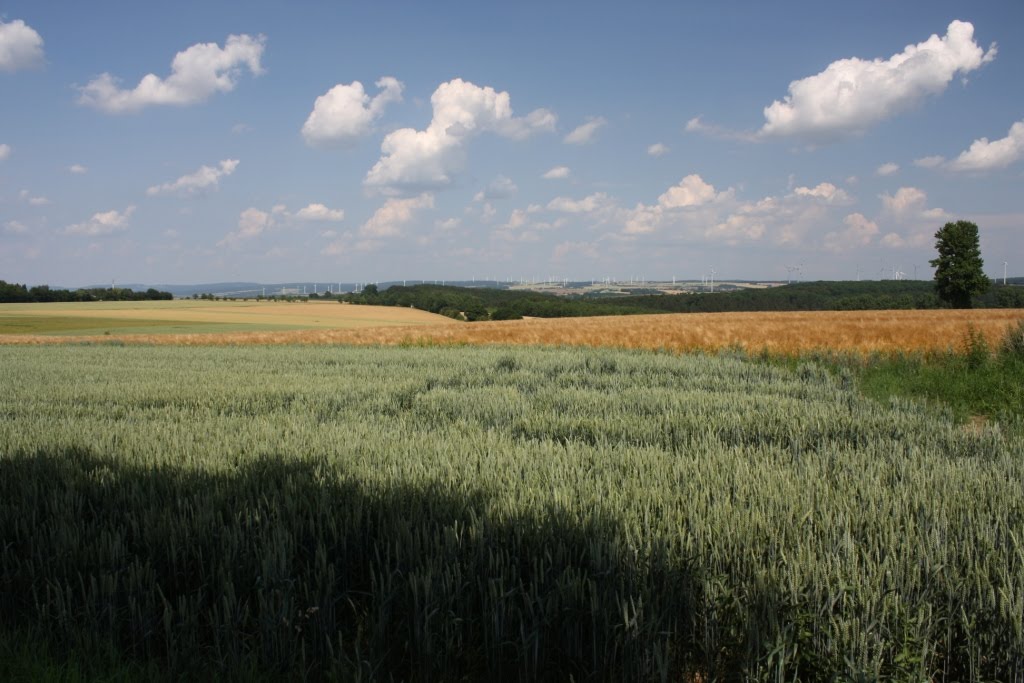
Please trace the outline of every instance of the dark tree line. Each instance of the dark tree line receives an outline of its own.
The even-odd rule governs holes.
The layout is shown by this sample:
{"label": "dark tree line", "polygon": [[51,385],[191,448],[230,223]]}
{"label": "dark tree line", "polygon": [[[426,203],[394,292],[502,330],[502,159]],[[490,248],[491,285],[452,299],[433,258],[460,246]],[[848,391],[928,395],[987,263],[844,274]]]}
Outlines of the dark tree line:
{"label": "dark tree line", "polygon": [[144,291],[136,291],[125,288],[95,288],[71,290],[50,288],[47,284],[29,288],[22,284],[8,283],[0,279],[0,303],[39,303],[62,302],[123,301],[170,300],[174,297],[170,292],[161,291],[151,288]]}
{"label": "dark tree line", "polygon": [[[938,296],[932,281],[899,280],[895,281],[837,281],[800,283],[764,289],[746,289],[719,293],[625,296],[585,296],[567,297],[527,291],[430,285],[395,286],[382,290],[370,285],[360,293],[342,296],[341,301],[358,304],[411,307],[469,321],[518,319],[525,316],[546,318],[657,313],[841,310],[941,309],[950,305]],[[995,285],[985,293],[974,297],[974,305],[986,308],[1024,308],[1024,287]]]}

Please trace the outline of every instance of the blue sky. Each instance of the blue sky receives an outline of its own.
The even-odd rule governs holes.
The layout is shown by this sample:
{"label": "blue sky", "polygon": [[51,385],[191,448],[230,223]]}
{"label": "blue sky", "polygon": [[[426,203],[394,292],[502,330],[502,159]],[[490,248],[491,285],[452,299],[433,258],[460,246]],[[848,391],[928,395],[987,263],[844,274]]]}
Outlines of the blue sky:
{"label": "blue sky", "polygon": [[714,268],[718,279],[785,279],[787,266],[802,264],[804,279],[875,279],[894,270],[928,279],[936,230],[949,220],[977,221],[989,274],[1024,273],[1024,4],[1019,2],[691,3],[268,2],[85,3],[12,0],[0,5],[0,279],[33,284],[170,283],[252,280],[382,281],[395,279],[672,277],[698,279]]}

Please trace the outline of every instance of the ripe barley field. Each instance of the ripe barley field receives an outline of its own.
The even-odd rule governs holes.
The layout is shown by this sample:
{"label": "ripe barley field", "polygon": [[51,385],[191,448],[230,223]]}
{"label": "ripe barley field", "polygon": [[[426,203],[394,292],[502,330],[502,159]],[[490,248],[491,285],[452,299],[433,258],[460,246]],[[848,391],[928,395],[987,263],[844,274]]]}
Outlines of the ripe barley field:
{"label": "ripe barley field", "polygon": [[[929,310],[750,313],[670,314],[522,320],[460,324],[414,310],[368,307],[384,312],[368,314],[344,330],[326,324],[304,329],[248,331],[196,334],[120,334],[113,336],[66,336],[62,338],[28,334],[0,336],[0,343],[41,344],[65,341],[93,341],[117,339],[126,343],[173,345],[307,344],[404,345],[469,345],[492,344],[609,347],[677,351],[714,351],[726,348],[791,355],[823,350],[854,353],[922,351],[944,351],[958,346],[971,328],[979,332],[995,345],[1009,327],[1024,319],[1024,309]],[[374,322],[387,311],[394,311],[395,320],[416,321],[415,328],[392,321],[386,328]],[[333,304],[349,316],[365,307]],[[328,304],[314,304],[317,314]],[[293,304],[279,304],[287,310]]]}

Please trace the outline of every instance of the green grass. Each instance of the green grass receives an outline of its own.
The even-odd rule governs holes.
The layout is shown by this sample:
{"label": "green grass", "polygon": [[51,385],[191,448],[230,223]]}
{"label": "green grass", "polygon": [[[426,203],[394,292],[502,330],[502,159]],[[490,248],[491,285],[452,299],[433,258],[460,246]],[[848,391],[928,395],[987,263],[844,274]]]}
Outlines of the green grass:
{"label": "green grass", "polygon": [[[589,349],[265,347],[216,348],[61,346],[0,348],[0,623],[15,661],[43,666],[39,676],[131,676],[137,671],[168,680],[272,678],[361,680],[783,680],[1015,680],[1024,672],[1024,434],[990,425],[967,431],[944,408],[898,399],[883,404],[860,396],[855,381],[810,362],[783,368],[742,358]],[[43,646],[22,634],[45,634]]]}
{"label": "green grass", "polygon": [[894,396],[915,398],[948,406],[960,422],[974,416],[1005,420],[1014,417],[1024,417],[1024,361],[992,359],[974,368],[962,356],[950,354],[930,357],[912,356],[877,358],[869,361],[858,370],[860,387],[866,395],[885,402]]}

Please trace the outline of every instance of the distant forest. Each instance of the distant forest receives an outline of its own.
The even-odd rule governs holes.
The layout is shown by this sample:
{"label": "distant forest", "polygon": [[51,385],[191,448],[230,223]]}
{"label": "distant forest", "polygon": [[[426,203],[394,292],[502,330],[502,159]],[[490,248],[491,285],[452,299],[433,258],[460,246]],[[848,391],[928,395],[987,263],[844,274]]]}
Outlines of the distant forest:
{"label": "distant forest", "polygon": [[22,284],[13,284],[0,280],[0,303],[28,303],[118,301],[171,300],[174,296],[169,292],[165,292],[150,288],[143,292],[139,292],[123,288],[96,288],[69,290],[63,289],[52,289],[46,285],[37,286],[29,288]]}
{"label": "distant forest", "polygon": [[[763,289],[745,289],[718,293],[641,295],[637,296],[561,296],[529,291],[486,288],[471,288],[437,285],[393,286],[381,291],[371,285],[360,293],[340,296],[341,301],[356,304],[411,307],[469,321],[519,319],[523,317],[547,318],[660,313],[842,310],[931,309],[947,307],[936,295],[932,281],[897,280],[893,281],[826,281],[798,283]],[[986,294],[974,298],[973,305],[978,308],[1024,308],[1024,286],[994,284]]]}

